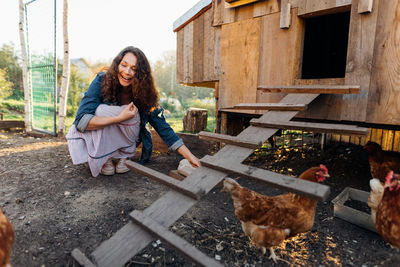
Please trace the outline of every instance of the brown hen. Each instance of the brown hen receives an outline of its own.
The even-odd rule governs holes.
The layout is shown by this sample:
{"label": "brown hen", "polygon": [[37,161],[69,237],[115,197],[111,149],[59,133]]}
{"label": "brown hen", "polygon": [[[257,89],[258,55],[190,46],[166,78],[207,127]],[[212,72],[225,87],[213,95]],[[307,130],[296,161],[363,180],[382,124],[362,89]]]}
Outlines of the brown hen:
{"label": "brown hen", "polygon": [[368,151],[371,176],[374,178],[378,179],[383,183],[385,182],[385,178],[388,173],[392,170],[397,173],[400,173],[400,154],[392,152],[383,151],[381,146],[374,142],[370,141],[363,147]]}
{"label": "brown hen", "polygon": [[5,267],[11,266],[10,261],[11,249],[13,244],[14,238],[14,230],[11,223],[6,216],[5,216],[0,207],[0,267]]}
{"label": "brown hen", "polygon": [[400,180],[400,174],[393,174],[393,171],[390,171],[386,178],[382,200],[380,202],[376,212],[376,219],[375,223],[377,231],[382,237],[386,241],[395,247],[400,248]]}
{"label": "brown hen", "polygon": [[[293,193],[289,193],[276,196],[270,196],[262,195],[241,186],[234,180],[226,177],[222,191],[230,192],[234,202],[235,214],[241,222],[243,232],[249,237],[251,244],[256,246],[262,249],[264,254],[268,247],[271,254],[269,258],[274,260],[281,259],[276,256],[272,247],[278,245],[288,237],[304,232],[308,231],[313,227],[316,207],[316,201]],[[319,167],[314,167],[307,170],[300,175],[298,178],[314,182],[322,182],[325,178],[329,176],[327,168],[323,165]]]}

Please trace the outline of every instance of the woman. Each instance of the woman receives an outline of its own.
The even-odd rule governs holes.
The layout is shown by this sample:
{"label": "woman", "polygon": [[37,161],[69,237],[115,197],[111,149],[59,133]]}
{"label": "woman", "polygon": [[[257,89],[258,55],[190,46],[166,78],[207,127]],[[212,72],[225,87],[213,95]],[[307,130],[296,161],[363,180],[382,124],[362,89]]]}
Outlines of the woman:
{"label": "woman", "polygon": [[[195,168],[201,165],[199,159],[193,155],[165,120],[162,108],[158,106],[159,95],[154,83],[149,63],[143,52],[137,48],[130,46],[122,50],[114,59],[110,67],[105,73],[100,72],[90,85],[81,102],[77,112],[76,118],[67,135],[69,149],[74,165],[88,161],[93,176],[96,177],[100,173],[107,175],[112,175],[116,172],[121,173],[129,171],[125,164],[126,158],[133,156],[137,144],[142,142],[142,153],[139,163],[144,164],[149,161],[152,151],[152,141],[150,132],[145,128],[148,121],[171,150],[175,150],[188,160]],[[115,168],[111,158],[119,159]]]}

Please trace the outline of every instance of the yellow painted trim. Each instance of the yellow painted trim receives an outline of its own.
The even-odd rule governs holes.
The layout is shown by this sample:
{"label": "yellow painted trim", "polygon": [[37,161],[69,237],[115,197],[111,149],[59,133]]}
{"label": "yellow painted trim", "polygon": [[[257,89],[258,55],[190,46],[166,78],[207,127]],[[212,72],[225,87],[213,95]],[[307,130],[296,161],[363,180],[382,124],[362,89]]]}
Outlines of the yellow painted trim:
{"label": "yellow painted trim", "polygon": [[225,2],[225,8],[233,8],[244,5],[259,1],[260,0],[240,0],[230,3]]}

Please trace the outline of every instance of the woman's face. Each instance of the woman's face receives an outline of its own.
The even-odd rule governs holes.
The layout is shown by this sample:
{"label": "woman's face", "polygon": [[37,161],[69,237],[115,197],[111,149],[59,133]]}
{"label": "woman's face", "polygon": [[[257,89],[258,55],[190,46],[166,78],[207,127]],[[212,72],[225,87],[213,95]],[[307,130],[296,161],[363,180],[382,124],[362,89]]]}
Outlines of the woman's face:
{"label": "woman's face", "polygon": [[133,53],[127,52],[125,55],[122,59],[118,67],[118,78],[120,83],[123,87],[127,87],[133,83],[133,78],[135,74],[136,70],[137,58]]}

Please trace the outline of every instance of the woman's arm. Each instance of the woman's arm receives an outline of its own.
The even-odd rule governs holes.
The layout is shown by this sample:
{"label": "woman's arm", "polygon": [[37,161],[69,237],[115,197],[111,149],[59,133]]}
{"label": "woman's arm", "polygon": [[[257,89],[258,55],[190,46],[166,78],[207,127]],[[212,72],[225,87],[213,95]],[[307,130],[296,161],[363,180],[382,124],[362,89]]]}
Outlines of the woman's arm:
{"label": "woman's arm", "polygon": [[170,149],[175,150],[179,153],[190,162],[193,167],[200,167],[201,164],[198,158],[192,154],[190,150],[185,146],[181,138],[178,137],[174,131],[166,121],[163,112],[163,108],[159,108],[152,111],[149,115],[149,122],[153,127],[159,135],[168,146]]}
{"label": "woman's arm", "polygon": [[177,152],[181,154],[184,158],[186,158],[193,167],[197,167],[196,168],[201,166],[200,160],[190,152],[190,151],[184,144],[177,149]]}
{"label": "woman's arm", "polygon": [[138,110],[136,106],[135,106],[132,101],[130,104],[126,106],[118,116],[111,117],[107,117],[93,116],[90,120],[87,126],[86,130],[95,130],[100,129],[106,126],[121,122],[132,118],[136,116],[138,112]]}

